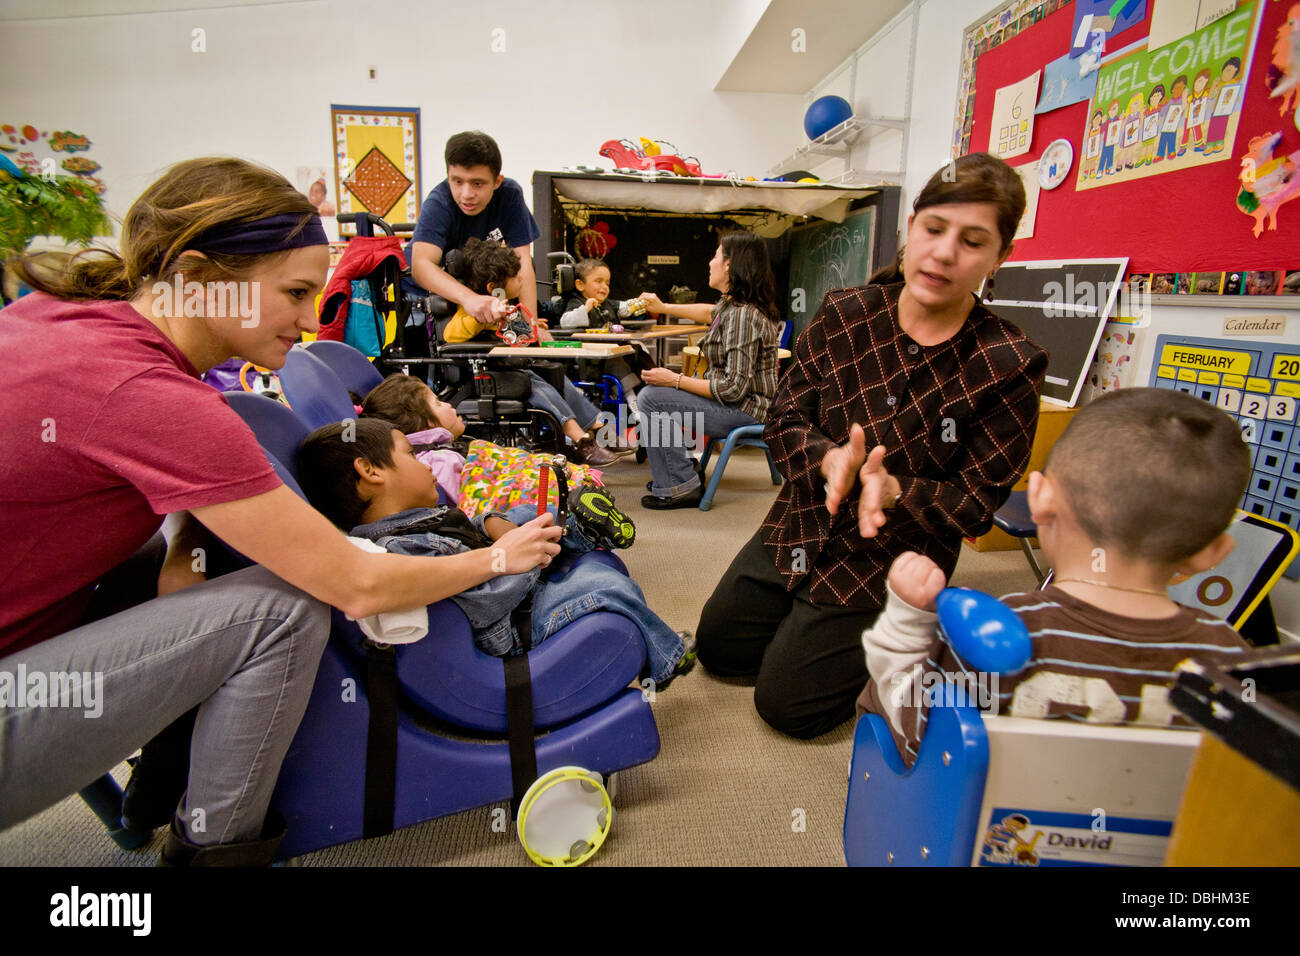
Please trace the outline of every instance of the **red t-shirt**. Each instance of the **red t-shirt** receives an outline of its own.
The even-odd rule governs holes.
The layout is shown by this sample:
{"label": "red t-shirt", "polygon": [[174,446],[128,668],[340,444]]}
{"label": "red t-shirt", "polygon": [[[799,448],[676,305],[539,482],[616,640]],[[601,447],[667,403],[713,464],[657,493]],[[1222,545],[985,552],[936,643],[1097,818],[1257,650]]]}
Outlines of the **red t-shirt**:
{"label": "red t-shirt", "polygon": [[0,657],[69,630],[81,622],[94,582],[141,547],[158,529],[167,513],[256,496],[281,484],[249,429],[217,391],[205,384],[182,352],[127,302],[64,302],[37,292],[0,311],[0,524]]}

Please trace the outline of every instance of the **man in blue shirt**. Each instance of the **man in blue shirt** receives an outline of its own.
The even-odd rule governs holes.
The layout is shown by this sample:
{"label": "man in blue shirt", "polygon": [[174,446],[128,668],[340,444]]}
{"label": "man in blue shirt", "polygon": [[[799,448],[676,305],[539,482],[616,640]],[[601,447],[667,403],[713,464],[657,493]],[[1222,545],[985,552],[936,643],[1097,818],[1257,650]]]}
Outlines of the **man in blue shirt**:
{"label": "man in blue shirt", "polygon": [[541,232],[525,203],[522,189],[516,181],[501,176],[501,153],[494,139],[479,131],[457,133],[448,140],[444,151],[448,177],[430,192],[422,206],[407,257],[414,283],[457,304],[487,325],[506,312],[504,304],[490,296],[474,292],[454,278],[441,266],[447,252],[461,248],[469,238],[499,239],[518,253],[522,267],[519,275],[522,287],[519,300],[533,315],[537,315],[536,284],[530,247]]}

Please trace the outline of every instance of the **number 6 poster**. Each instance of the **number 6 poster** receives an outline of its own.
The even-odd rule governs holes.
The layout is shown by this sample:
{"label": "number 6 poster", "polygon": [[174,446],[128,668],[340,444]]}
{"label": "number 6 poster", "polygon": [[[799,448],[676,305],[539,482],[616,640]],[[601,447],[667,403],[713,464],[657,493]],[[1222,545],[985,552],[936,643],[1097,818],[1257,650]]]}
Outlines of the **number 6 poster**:
{"label": "number 6 poster", "polygon": [[1029,151],[1033,132],[1035,107],[1038,100],[1038,90],[1041,71],[1036,71],[1023,80],[997,90],[994,99],[992,118],[991,153],[1004,159],[1021,155]]}

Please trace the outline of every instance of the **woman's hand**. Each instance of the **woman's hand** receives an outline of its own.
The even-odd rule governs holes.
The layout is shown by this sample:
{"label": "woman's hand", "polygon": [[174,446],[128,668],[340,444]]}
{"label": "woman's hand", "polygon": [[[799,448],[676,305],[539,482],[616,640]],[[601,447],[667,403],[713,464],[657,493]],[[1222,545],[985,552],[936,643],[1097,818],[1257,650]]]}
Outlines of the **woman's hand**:
{"label": "woman's hand", "polygon": [[891,506],[901,492],[901,484],[885,470],[882,463],[886,452],[885,446],[875,446],[857,475],[863,486],[859,502],[859,531],[862,537],[872,538],[886,522],[885,502]]}
{"label": "woman's hand", "polygon": [[888,574],[888,585],[900,599],[918,610],[934,611],[936,598],[946,585],[946,576],[933,560],[918,553],[909,551],[902,554],[893,561]]}
{"label": "woman's hand", "polygon": [[493,570],[506,574],[524,573],[536,567],[547,567],[560,552],[559,542],[564,530],[554,524],[554,515],[547,512],[498,538],[492,548]]}
{"label": "woman's hand", "polygon": [[670,387],[675,386],[679,377],[678,373],[666,368],[658,367],[641,371],[641,380],[647,384]]}
{"label": "woman's hand", "polygon": [[645,304],[648,312],[651,314],[667,314],[667,309],[665,304],[655,293],[642,291],[638,296]]}
{"label": "woman's hand", "polygon": [[839,507],[859,480],[862,485],[859,501],[859,531],[862,537],[874,537],[878,530],[887,520],[883,506],[886,501],[892,502],[901,492],[900,482],[886,471],[882,463],[886,450],[883,446],[877,446],[867,453],[865,443],[865,433],[859,424],[851,427],[849,442],[828,452],[823,459],[821,473],[826,480],[827,509],[832,516],[838,513]]}

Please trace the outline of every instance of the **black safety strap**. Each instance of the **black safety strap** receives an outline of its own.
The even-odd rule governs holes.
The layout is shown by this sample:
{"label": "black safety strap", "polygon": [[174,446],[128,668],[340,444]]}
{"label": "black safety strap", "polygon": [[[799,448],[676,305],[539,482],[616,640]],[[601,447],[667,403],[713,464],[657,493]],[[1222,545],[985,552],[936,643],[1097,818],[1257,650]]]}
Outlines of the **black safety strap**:
{"label": "black safety strap", "polygon": [[377,644],[367,639],[364,643],[366,658],[366,690],[369,702],[369,717],[366,754],[363,836],[367,838],[389,834],[394,830],[397,762],[397,699],[396,650],[395,646]]}
{"label": "black safety strap", "polygon": [[517,817],[523,796],[538,776],[534,736],[534,719],[531,680],[528,656],[531,646],[531,596],[512,613],[512,623],[522,643],[523,653],[508,655],[502,659],[504,668],[507,717],[507,735],[512,777],[512,816]]}

